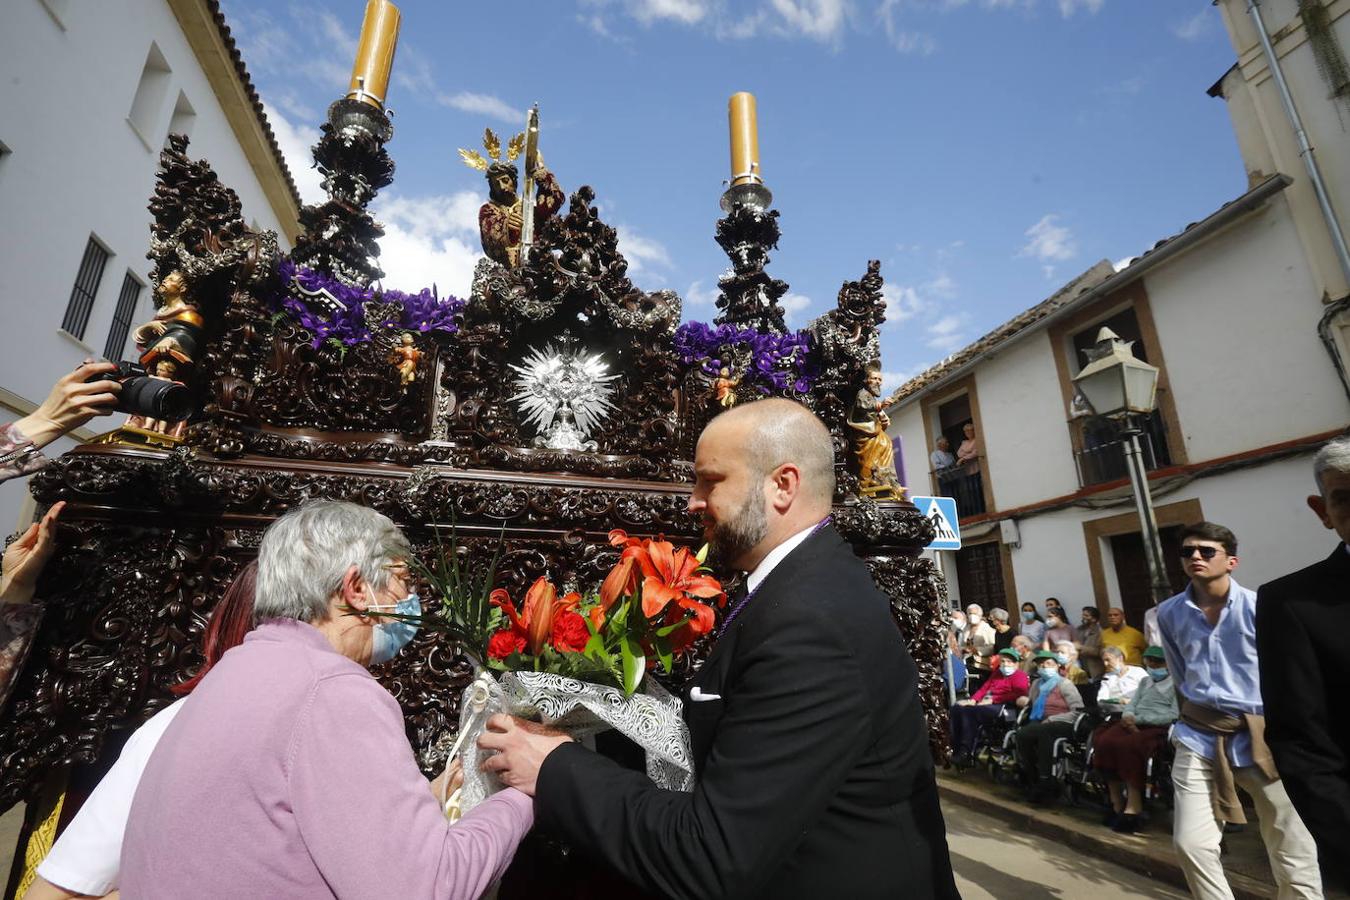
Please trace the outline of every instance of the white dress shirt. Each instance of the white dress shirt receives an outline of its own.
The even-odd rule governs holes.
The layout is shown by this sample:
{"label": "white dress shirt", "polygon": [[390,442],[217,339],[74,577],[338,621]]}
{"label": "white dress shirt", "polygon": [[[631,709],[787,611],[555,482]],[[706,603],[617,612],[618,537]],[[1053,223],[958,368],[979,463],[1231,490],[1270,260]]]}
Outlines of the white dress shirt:
{"label": "white dress shirt", "polygon": [[805,529],[794,534],[775,547],[764,557],[756,568],[748,574],[746,583],[748,592],[753,593],[776,566],[813,533],[820,523],[816,523]]}

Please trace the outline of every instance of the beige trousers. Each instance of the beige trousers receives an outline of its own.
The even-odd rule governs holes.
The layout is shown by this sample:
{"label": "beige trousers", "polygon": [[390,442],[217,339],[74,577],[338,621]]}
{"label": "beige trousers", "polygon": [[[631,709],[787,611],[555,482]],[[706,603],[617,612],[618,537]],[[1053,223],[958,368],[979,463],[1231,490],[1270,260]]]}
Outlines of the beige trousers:
{"label": "beige trousers", "polygon": [[[1172,772],[1175,791],[1174,826],[1174,844],[1191,893],[1198,900],[1234,900],[1219,859],[1222,829],[1214,814],[1211,800],[1212,762],[1182,745],[1175,743],[1176,753]],[[1236,784],[1252,796],[1255,803],[1260,829],[1277,887],[1279,900],[1321,900],[1323,894],[1316,847],[1313,838],[1294,809],[1281,781],[1270,782],[1254,767],[1233,768]]]}

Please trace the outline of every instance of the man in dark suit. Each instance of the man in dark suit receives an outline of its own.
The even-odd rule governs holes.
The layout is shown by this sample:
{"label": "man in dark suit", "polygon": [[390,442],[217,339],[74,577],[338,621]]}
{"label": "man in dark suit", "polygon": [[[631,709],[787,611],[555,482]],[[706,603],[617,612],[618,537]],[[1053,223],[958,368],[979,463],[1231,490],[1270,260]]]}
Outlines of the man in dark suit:
{"label": "man in dark suit", "polygon": [[528,732],[508,717],[495,717],[479,745],[500,752],[483,763],[510,784],[535,795],[537,824],[609,864],[632,881],[667,897],[694,898],[957,898],[917,686],[917,670],[868,571],[828,522],[834,484],[832,442],[824,425],[802,405],[774,398],[736,407],[714,419],[698,440],[690,511],[704,518],[706,538],[725,565],[748,573],[745,599],[733,598],[712,654],[684,691],[684,716],[689,727],[697,782],[692,794],[663,790],[644,777],[563,739]]}
{"label": "man in dark suit", "polygon": [[1277,768],[1297,812],[1317,842],[1322,868],[1345,884],[1350,882],[1350,866],[1345,855],[1350,845],[1350,709],[1344,701],[1346,680],[1350,675],[1350,507],[1350,438],[1341,438],[1324,445],[1313,460],[1319,493],[1306,500],[1327,528],[1336,530],[1342,542],[1327,559],[1260,587],[1257,597],[1256,635],[1266,720],[1266,739],[1274,755]]}

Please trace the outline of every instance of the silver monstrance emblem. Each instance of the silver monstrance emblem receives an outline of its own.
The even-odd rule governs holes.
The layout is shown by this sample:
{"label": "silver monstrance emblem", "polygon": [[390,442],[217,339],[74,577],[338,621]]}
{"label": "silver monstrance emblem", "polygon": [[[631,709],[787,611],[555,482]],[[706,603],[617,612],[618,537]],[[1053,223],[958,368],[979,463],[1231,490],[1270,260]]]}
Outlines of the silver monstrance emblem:
{"label": "silver monstrance emblem", "polygon": [[533,446],[547,449],[577,451],[598,449],[597,442],[586,439],[614,409],[611,399],[618,374],[610,374],[599,353],[591,354],[572,348],[565,339],[560,347],[551,342],[542,349],[534,348],[521,365],[510,364],[518,375],[513,384],[517,391],[510,399],[537,431]]}

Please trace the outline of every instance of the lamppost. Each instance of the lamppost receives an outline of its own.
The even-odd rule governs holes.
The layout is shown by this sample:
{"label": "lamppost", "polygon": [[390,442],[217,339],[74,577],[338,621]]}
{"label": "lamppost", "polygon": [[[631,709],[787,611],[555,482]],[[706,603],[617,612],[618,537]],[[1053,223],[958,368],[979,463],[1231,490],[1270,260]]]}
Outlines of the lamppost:
{"label": "lamppost", "polygon": [[1124,426],[1121,434],[1125,457],[1140,523],[1154,602],[1160,603],[1172,594],[1166,574],[1160,535],[1155,516],[1139,439],[1143,432],[1138,418],[1150,415],[1156,407],[1156,391],[1159,369],[1135,358],[1131,350],[1132,342],[1122,341],[1110,328],[1101,328],[1095,347],[1085,351],[1089,361],[1079,374],[1072,379],[1078,390],[1096,415],[1118,421]]}

